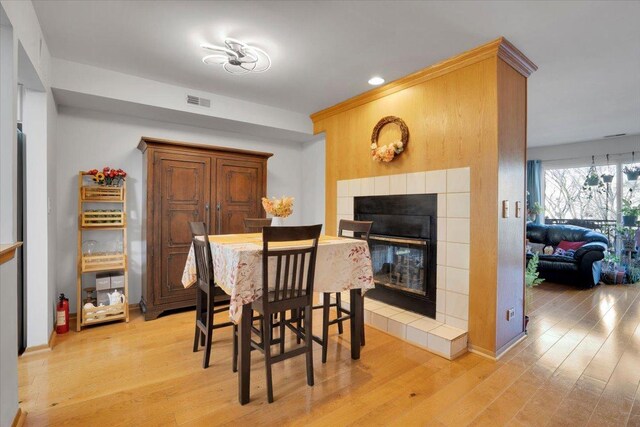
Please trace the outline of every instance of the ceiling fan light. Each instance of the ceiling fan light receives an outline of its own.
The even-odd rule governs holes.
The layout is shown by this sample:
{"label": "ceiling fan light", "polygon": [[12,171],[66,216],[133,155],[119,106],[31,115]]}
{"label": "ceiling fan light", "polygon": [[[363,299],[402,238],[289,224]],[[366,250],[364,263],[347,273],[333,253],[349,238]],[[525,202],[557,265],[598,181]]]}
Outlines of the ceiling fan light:
{"label": "ceiling fan light", "polygon": [[224,42],[226,47],[217,46],[206,43],[200,45],[202,48],[214,53],[205,56],[201,60],[206,64],[211,64],[222,65],[225,71],[231,74],[246,74],[252,72],[260,73],[269,70],[272,64],[269,55],[262,49],[248,45],[245,43],[233,38],[227,38]]}
{"label": "ceiling fan light", "polygon": [[202,58],[202,62],[206,64],[212,64],[221,65],[229,61],[229,57],[225,55],[217,54],[211,54],[213,55],[208,55]]}

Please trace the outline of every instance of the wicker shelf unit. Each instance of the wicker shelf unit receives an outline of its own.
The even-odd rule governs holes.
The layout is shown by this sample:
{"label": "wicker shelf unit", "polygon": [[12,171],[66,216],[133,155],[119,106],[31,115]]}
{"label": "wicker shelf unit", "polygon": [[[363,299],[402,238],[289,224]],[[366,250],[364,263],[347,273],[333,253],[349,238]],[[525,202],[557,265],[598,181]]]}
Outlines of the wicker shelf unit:
{"label": "wicker shelf unit", "polygon": [[[129,321],[128,263],[127,248],[126,207],[126,181],[119,187],[114,187],[91,185],[86,172],[80,171],[78,178],[78,231],[77,254],[77,313],[76,330],[80,331],[85,326],[120,320]],[[99,307],[84,308],[83,295],[83,275],[88,274],[115,272],[123,272],[124,282],[118,289],[122,288],[125,296],[125,303],[107,305]],[[121,234],[122,240],[122,252],[106,252],[91,254],[83,254],[83,234],[89,231],[101,231]],[[118,209],[99,209],[104,205],[91,205],[106,203],[118,205]]]}

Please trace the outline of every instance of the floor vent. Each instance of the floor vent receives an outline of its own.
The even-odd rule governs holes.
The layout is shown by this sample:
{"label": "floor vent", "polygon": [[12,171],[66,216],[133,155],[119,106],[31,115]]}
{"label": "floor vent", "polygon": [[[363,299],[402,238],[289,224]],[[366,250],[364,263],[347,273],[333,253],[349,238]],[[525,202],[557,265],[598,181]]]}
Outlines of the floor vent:
{"label": "floor vent", "polygon": [[192,95],[187,95],[187,104],[210,108],[211,103],[210,99],[203,98]]}

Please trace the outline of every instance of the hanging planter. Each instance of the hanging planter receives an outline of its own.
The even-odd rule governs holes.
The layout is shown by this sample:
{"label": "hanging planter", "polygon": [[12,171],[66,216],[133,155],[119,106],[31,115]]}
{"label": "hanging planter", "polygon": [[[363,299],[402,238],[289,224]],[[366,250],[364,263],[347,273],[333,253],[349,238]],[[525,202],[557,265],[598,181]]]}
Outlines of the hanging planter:
{"label": "hanging planter", "polygon": [[627,178],[627,180],[632,181],[636,181],[640,176],[640,167],[634,166],[630,167],[625,167],[623,170]]}
{"label": "hanging planter", "polygon": [[614,175],[610,174],[602,174],[601,177],[603,181],[605,184],[612,183],[614,178]]}
{"label": "hanging planter", "polygon": [[601,179],[598,175],[594,173],[595,174],[590,174],[586,177],[584,185],[586,186],[590,186],[591,187],[600,185],[602,183]]}

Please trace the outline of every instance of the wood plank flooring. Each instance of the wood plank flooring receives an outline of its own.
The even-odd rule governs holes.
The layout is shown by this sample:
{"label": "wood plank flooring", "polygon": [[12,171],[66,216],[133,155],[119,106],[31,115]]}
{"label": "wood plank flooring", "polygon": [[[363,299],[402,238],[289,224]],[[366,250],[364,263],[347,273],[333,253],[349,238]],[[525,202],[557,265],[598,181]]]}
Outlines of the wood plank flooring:
{"label": "wood plank flooring", "polygon": [[327,364],[320,363],[320,346],[315,346],[315,387],[306,386],[304,356],[273,366],[275,404],[266,403],[263,356],[253,352],[251,402],[243,407],[237,403],[237,380],[231,369],[231,330],[215,330],[211,368],[201,369],[202,352],[192,353],[193,312],[178,313],[146,323],[138,312],[129,324],[112,324],[59,336],[53,351],[27,355],[19,358],[19,393],[28,426],[76,425],[80,426],[271,425],[340,426],[346,425],[457,426],[469,425],[492,426],[640,426],[640,285],[599,286],[587,291],[546,282],[534,290],[528,338],[509,351],[500,361],[494,362],[472,353],[451,362],[369,327],[361,361],[351,361],[347,333],[342,337],[334,326]]}

